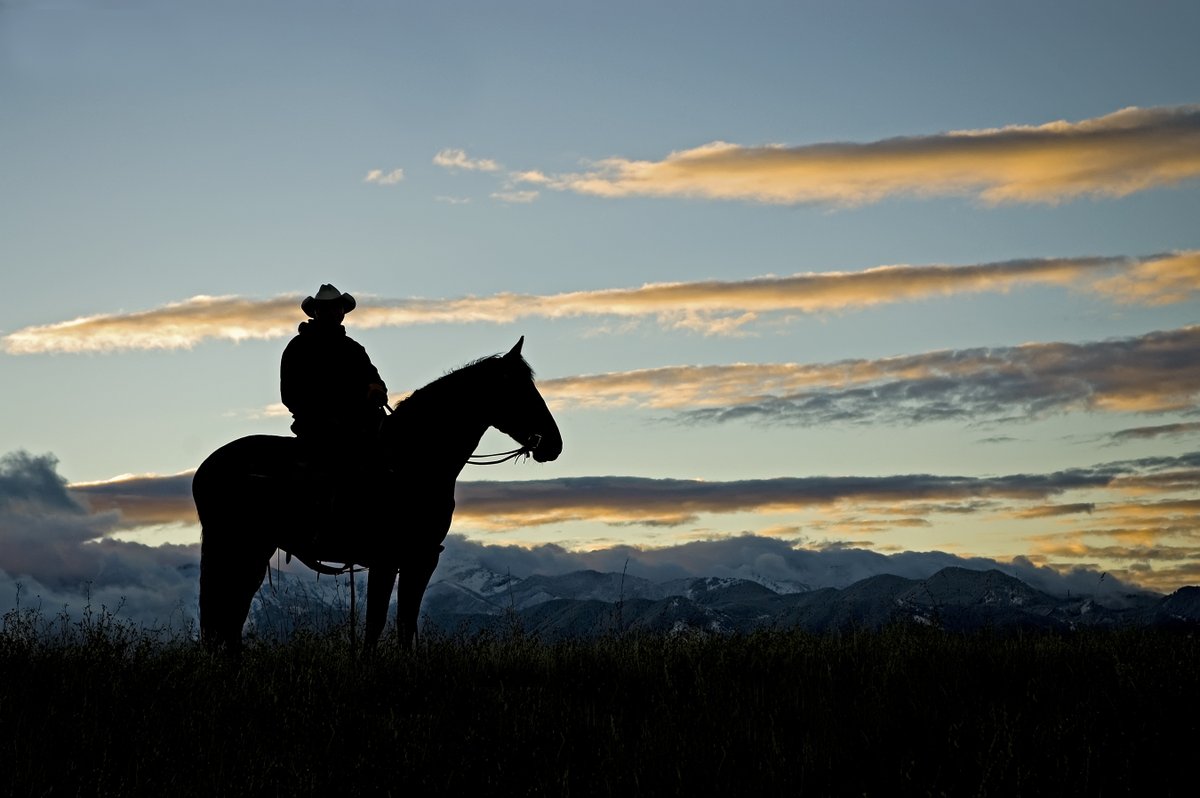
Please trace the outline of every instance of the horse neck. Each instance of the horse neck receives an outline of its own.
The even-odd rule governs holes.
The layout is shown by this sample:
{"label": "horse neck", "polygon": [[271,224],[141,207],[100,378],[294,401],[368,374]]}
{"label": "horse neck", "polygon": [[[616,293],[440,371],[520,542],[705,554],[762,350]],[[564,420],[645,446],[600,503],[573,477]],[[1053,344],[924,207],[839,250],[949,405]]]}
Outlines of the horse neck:
{"label": "horse neck", "polygon": [[456,479],[490,425],[486,420],[481,403],[466,395],[438,389],[440,385],[436,383],[420,390],[404,401],[387,420],[394,427],[388,439],[394,455],[402,461],[410,460],[419,455],[431,470],[449,469]]}

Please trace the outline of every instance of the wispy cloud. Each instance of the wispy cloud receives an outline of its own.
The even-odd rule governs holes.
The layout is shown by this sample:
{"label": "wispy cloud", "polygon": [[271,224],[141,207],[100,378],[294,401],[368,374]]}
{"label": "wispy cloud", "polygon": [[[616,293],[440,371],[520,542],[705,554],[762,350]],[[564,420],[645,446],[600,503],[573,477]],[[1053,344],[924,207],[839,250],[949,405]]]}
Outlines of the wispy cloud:
{"label": "wispy cloud", "polygon": [[539,192],[535,190],[516,190],[514,191],[501,191],[492,193],[491,197],[502,202],[513,204],[527,204],[532,202],[539,196]]}
{"label": "wispy cloud", "polygon": [[876,506],[916,503],[931,512],[930,502],[962,504],[979,500],[1040,501],[1071,491],[1109,488],[1115,480],[1138,473],[1134,464],[1120,463],[1044,474],[1022,474],[994,477],[967,477],[916,474],[875,477],[790,477],[720,482],[626,477],[569,478],[515,482],[477,482],[460,484],[457,513],[481,528],[503,530],[514,525],[531,526],[587,520],[610,524],[647,523],[666,526],[694,523],[701,514],[757,513],[778,514],[838,506],[858,512]]}
{"label": "wispy cloud", "polygon": [[1170,424],[1147,426],[1126,429],[1111,433],[1109,437],[1115,441],[1122,441],[1140,439],[1149,439],[1163,437],[1181,437],[1194,434],[1200,434],[1200,422],[1183,422]]}
{"label": "wispy cloud", "polygon": [[597,161],[589,171],[551,176],[548,186],[603,197],[649,196],[741,200],[782,204],[814,202],[856,206],[898,195],[929,196],[962,195],[977,197],[987,203],[1055,203],[1085,195],[1120,196],[1200,177],[1200,104],[1173,107],[1129,108],[1092,119],[899,137],[864,143],[833,142],[800,146],[743,146],[719,141],[670,154],[658,162],[617,157]]}
{"label": "wispy cloud", "polygon": [[716,422],[746,419],[781,423],[906,422],[1024,418],[1071,410],[1162,412],[1194,409],[1200,396],[1200,325],[1128,338],[1086,343],[1036,343],[1013,347],[947,350],[886,359],[841,361],[827,364],[741,364],[710,366],[679,366],[542,380],[540,392],[555,403],[588,407],[635,406],[680,411],[690,420]]}
{"label": "wispy cloud", "polygon": [[42,326],[28,327],[5,336],[2,340],[5,351],[11,354],[24,354],[54,352],[101,352],[131,349],[170,349],[189,348],[207,339],[241,340],[276,338],[294,333],[301,296],[295,295],[262,300],[233,296],[209,296],[201,295],[152,310],[90,316]]}
{"label": "wispy cloud", "polygon": [[1120,303],[1157,306],[1187,301],[1195,296],[1200,285],[1200,253],[1192,251],[1142,260],[1121,271],[1113,276],[1096,282],[1090,289]]}
{"label": "wispy cloud", "polygon": [[[732,332],[765,314],[836,312],[905,301],[981,292],[1003,292],[1027,285],[1063,286],[1096,294],[1110,301],[1158,304],[1194,298],[1200,290],[1200,250],[1138,257],[1092,257],[1018,260],[968,265],[892,265],[851,272],[806,273],[783,277],[768,276],[744,280],[649,284],[639,287],[538,295],[508,293],[448,299],[385,299],[360,296],[359,308],[347,320],[352,326],[371,327],[480,322],[509,323],[523,318],[616,317],[629,319],[650,318],[663,325],[715,334]],[[282,337],[294,333],[299,295],[256,300],[235,296],[198,296],[151,310],[90,316],[17,330],[0,341],[9,354],[187,348],[207,339],[239,340]],[[1152,274],[1137,292],[1126,290],[1122,277]]]}
{"label": "wispy cloud", "polygon": [[438,152],[433,159],[433,164],[449,169],[471,171],[495,172],[500,170],[501,166],[495,160],[479,158],[471,159],[463,149],[446,148]]}
{"label": "wispy cloud", "polygon": [[363,179],[363,182],[386,186],[395,185],[403,181],[405,176],[403,169],[397,168],[385,173],[382,169],[373,169],[369,171]]}

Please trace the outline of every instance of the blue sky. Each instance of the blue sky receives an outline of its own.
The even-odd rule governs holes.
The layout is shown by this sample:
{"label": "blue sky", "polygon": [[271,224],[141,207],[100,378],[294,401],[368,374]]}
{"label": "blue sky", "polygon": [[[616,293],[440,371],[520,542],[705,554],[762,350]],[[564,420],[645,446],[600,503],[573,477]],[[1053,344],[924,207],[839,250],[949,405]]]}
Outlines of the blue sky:
{"label": "blue sky", "polygon": [[[275,415],[279,356],[299,312],[240,342],[210,325],[180,346],[147,344],[193,296],[241,297],[252,321],[331,282],[361,300],[348,322],[395,392],[418,387],[466,360],[507,349],[520,336],[565,432],[559,463],[467,473],[469,482],[624,477],[729,483],[776,478],[1043,475],[1122,462],[1121,478],[1188,471],[1187,462],[1129,463],[1184,456],[1196,449],[1196,352],[1187,336],[1156,368],[1130,375],[1115,352],[1151,350],[1149,335],[1196,325],[1200,204],[1195,3],[345,3],[5,2],[0,9],[0,255],[9,299],[0,329],[0,451],[52,455],[69,483],[186,473],[223,442],[251,432],[287,434],[287,418]],[[826,506],[713,507],[674,525],[644,524],[610,492],[603,512],[585,500],[554,523],[489,523],[483,512],[461,514],[455,530],[485,545],[668,546],[753,532],[814,549],[847,545],[884,553],[935,551],[1107,572],[1161,591],[1197,580],[1196,480],[1168,492],[1106,491],[1041,497],[1094,512],[1038,516],[1025,499],[923,511],[901,498],[840,499]],[[757,412],[718,415],[717,386],[701,382],[686,402],[674,381],[651,394],[584,401],[597,383],[576,378],[667,367],[790,364],[793,371],[861,360],[868,398],[815,376],[800,388],[759,387]],[[829,288],[844,299],[800,308],[809,284],[764,288],[793,296],[783,307],[735,298],[758,277],[832,274],[847,287],[869,269],[907,264],[919,282],[940,265],[954,272],[910,297],[888,289]],[[910,357],[919,371],[943,353],[984,351],[1034,380],[998,382],[974,370],[949,394],[879,374],[885,358]],[[511,294],[545,310],[510,321],[412,321],[413,299],[443,303]],[[100,537],[194,545],[199,535],[182,502],[172,522],[141,530],[129,517],[102,523]],[[663,283],[697,284],[683,304],[645,298],[645,313],[606,312],[607,292]],[[1074,375],[1017,346],[1114,342]],[[153,317],[125,342],[55,325],[93,316],[117,322],[144,311]],[[968,287],[962,269],[1015,262],[1038,264],[1036,279],[1015,278],[1009,265],[986,288]],[[841,418],[815,412],[814,397],[848,411]],[[1058,277],[1047,276],[1044,259],[1071,261]]]}

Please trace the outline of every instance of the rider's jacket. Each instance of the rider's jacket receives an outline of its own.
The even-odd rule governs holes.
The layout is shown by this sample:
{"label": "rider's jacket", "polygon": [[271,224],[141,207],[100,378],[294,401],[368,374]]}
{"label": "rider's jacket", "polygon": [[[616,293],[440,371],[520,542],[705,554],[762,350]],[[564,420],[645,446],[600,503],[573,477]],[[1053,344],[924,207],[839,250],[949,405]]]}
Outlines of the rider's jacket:
{"label": "rider's jacket", "polygon": [[310,322],[299,324],[298,333],[289,343],[282,356],[280,376],[281,399],[295,419],[290,429],[298,436],[329,441],[338,440],[350,444],[373,428],[382,414],[379,397],[386,397],[386,387],[363,347],[347,335],[344,326]]}

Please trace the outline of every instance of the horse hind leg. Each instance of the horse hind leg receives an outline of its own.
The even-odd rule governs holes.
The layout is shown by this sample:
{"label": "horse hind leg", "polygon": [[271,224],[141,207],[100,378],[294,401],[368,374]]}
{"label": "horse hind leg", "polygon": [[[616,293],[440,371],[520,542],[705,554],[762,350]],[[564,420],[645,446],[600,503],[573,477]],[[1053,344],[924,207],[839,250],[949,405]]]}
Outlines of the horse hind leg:
{"label": "horse hind leg", "polygon": [[200,621],[201,639],[209,650],[224,649],[233,653],[240,651],[242,640],[242,631],[254,596],[263,581],[274,547],[238,542],[253,540],[249,535],[229,534],[230,529],[216,535],[205,529],[202,533],[200,582]]}
{"label": "horse hind leg", "polygon": [[368,574],[368,595],[365,631],[365,650],[369,652],[375,648],[385,626],[391,595],[395,585],[398,569],[395,563],[378,563],[373,565]]}

